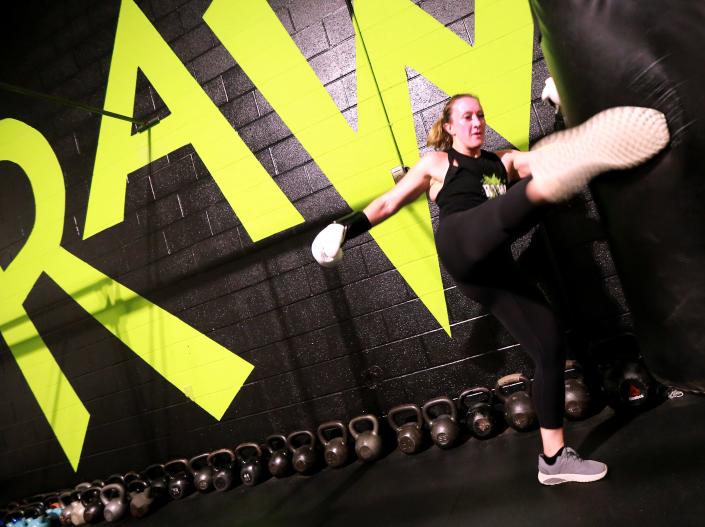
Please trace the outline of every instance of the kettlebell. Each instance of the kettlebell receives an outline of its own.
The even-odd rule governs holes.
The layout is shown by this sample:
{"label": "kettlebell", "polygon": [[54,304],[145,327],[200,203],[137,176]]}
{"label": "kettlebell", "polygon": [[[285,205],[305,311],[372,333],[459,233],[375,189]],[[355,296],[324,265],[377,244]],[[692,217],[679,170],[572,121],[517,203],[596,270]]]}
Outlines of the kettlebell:
{"label": "kettlebell", "polygon": [[[351,419],[348,425],[349,430],[355,442],[355,451],[358,458],[364,462],[371,462],[379,458],[382,453],[382,439],[379,434],[379,422],[376,416],[371,414],[364,414]],[[358,424],[363,422],[368,422],[372,424],[372,429],[359,432]]]}
{"label": "kettlebell", "polygon": [[280,478],[285,476],[290,472],[291,466],[290,454],[287,448],[287,441],[285,436],[281,434],[272,434],[266,438],[265,443],[271,453],[268,463],[268,471],[275,477]]}
{"label": "kettlebell", "polygon": [[70,518],[72,506],[71,491],[63,491],[59,496],[59,500],[62,506],[62,509],[59,518],[61,525],[71,525],[71,520]]}
{"label": "kettlebell", "polygon": [[[293,431],[287,438],[287,444],[292,454],[292,463],[295,470],[301,474],[305,474],[309,472],[314,468],[316,463],[315,446],[315,435],[309,430]],[[294,440],[305,436],[304,442]],[[300,443],[298,447],[296,443]]]}
{"label": "kettlebell", "polygon": [[207,459],[208,463],[212,468],[212,483],[216,491],[221,492],[228,491],[233,485],[233,478],[232,473],[235,456],[232,450],[224,448],[211,452]]}
{"label": "kettlebell", "polygon": [[584,419],[588,414],[590,407],[590,393],[588,387],[584,381],[582,368],[578,362],[573,360],[567,360],[565,366],[565,375],[564,379],[565,389],[565,416],[572,420]]}
{"label": "kettlebell", "polygon": [[236,446],[235,451],[235,456],[240,469],[240,478],[243,484],[249,486],[254,486],[262,479],[262,466],[261,466],[262,452],[260,447],[257,443],[251,442],[245,442]]}
{"label": "kettlebell", "polygon": [[163,466],[168,479],[168,488],[170,497],[174,500],[179,500],[190,494],[193,490],[193,479],[188,468],[188,460],[184,458],[178,458],[168,462]]}
{"label": "kettlebell", "polygon": [[83,514],[84,514],[85,506],[81,500],[82,493],[90,487],[90,483],[82,482],[77,485],[71,496],[71,511],[70,520],[71,524],[77,526],[86,524]]}
{"label": "kettlebell", "polygon": [[84,507],[83,517],[85,522],[92,524],[101,522],[103,519],[103,504],[100,497],[101,489],[95,486],[92,486],[81,493],[81,502],[83,503]]}
{"label": "kettlebell", "polygon": [[131,482],[137,479],[141,479],[141,476],[135,471],[131,470],[127,472],[126,472],[123,477],[123,481],[126,490]]}
{"label": "kettlebell", "polygon": [[[339,421],[328,421],[320,424],[317,430],[317,435],[320,442],[324,448],[324,459],[327,465],[333,468],[338,468],[343,466],[346,462],[349,456],[348,439],[348,432],[346,427],[343,422]],[[331,430],[339,430],[342,435],[327,439],[324,433]]]}
{"label": "kettlebell", "polygon": [[504,403],[504,413],[505,419],[508,425],[518,431],[526,431],[530,429],[535,425],[537,418],[530,396],[530,382],[525,376],[520,373],[516,373],[502,377],[497,381],[496,390],[496,395]]}
{"label": "kettlebell", "polygon": [[193,476],[194,485],[199,492],[204,493],[212,490],[212,468],[208,463],[208,457],[211,453],[203,453],[193,457],[189,461],[189,469]]}
{"label": "kettlebell", "polygon": [[[452,400],[446,396],[442,396],[430,400],[425,403],[422,408],[424,419],[431,432],[432,441],[440,448],[450,448],[455,442],[459,434],[456,406]],[[445,408],[445,412],[436,414],[436,417],[431,417],[431,409],[440,407]]]}
{"label": "kettlebell", "polygon": [[[397,439],[398,449],[406,454],[413,454],[419,451],[423,442],[423,435],[422,431],[423,423],[423,417],[420,408],[414,404],[403,404],[394,407],[389,412],[387,417],[390,425],[397,433]],[[398,422],[397,415],[412,412],[416,415],[416,421],[406,422],[400,425]]]}
{"label": "kettlebell", "polygon": [[142,478],[150,485],[150,496],[154,502],[160,502],[165,501],[168,495],[168,479],[163,464],[152,464],[145,468],[142,473]]}
{"label": "kettlebell", "polygon": [[100,497],[104,507],[103,514],[106,521],[111,522],[118,520],[124,515],[127,509],[126,496],[126,489],[121,483],[109,483],[100,490]]}
{"label": "kettlebell", "polygon": [[144,517],[151,509],[154,499],[152,496],[152,487],[143,479],[137,478],[139,479],[133,479],[128,483],[127,487],[129,498],[131,515],[138,518]]}
{"label": "kettlebell", "polygon": [[606,371],[603,382],[610,405],[617,409],[626,410],[636,410],[644,407],[651,401],[654,384],[654,380],[640,359],[625,359],[614,362]]}
{"label": "kettlebell", "polygon": [[479,386],[464,390],[459,397],[459,404],[466,409],[465,422],[475,436],[479,438],[485,438],[490,436],[495,429],[494,414],[492,406],[493,398],[492,391],[488,388]]}

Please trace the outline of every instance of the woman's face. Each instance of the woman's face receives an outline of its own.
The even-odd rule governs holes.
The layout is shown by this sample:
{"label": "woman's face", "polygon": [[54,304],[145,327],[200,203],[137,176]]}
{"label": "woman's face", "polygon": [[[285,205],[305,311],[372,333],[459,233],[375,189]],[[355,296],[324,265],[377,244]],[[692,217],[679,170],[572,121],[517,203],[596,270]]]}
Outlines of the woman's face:
{"label": "woman's face", "polygon": [[455,101],[452,107],[449,122],[444,124],[444,129],[453,137],[453,144],[456,149],[459,147],[465,150],[476,151],[480,149],[484,142],[486,124],[483,110],[478,100],[471,97],[464,97]]}

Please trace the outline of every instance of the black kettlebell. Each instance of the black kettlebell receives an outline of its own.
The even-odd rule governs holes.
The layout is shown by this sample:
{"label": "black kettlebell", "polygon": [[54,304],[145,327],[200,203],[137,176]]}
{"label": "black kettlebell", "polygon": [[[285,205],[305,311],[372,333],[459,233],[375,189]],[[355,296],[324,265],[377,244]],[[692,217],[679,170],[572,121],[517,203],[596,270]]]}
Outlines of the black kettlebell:
{"label": "black kettlebell", "polygon": [[[422,431],[423,423],[423,418],[421,410],[416,404],[403,404],[394,407],[389,412],[387,417],[390,425],[397,433],[397,439],[398,449],[406,454],[413,454],[419,451],[423,443],[423,435]],[[415,421],[399,423],[397,417],[403,414],[408,414],[412,411],[416,417]]]}
{"label": "black kettlebell", "polygon": [[193,476],[193,481],[197,490],[202,493],[209,492],[212,488],[212,467],[209,465],[208,460],[210,453],[203,453],[193,457],[189,461],[189,469]]}
{"label": "black kettlebell", "polygon": [[[442,396],[427,401],[422,407],[422,412],[425,421],[430,430],[432,440],[439,448],[450,448],[455,442],[459,434],[456,406],[452,400],[446,396]],[[431,416],[431,410],[440,408],[446,409],[437,413],[435,417]]]}
{"label": "black kettlebell", "polygon": [[123,477],[124,481],[123,482],[125,486],[126,490],[130,482],[137,479],[141,479],[141,478],[140,474],[135,471],[131,470],[127,472],[126,472]]}
{"label": "black kettlebell", "polygon": [[71,514],[71,504],[72,500],[71,496],[72,490],[67,490],[60,493],[59,498],[62,508],[59,518],[61,525],[71,525],[71,520],[70,516]]}
{"label": "black kettlebell", "polygon": [[103,512],[103,516],[107,522],[113,522],[119,520],[125,513],[128,507],[126,499],[126,489],[124,485],[117,483],[109,483],[101,489],[100,496],[104,508]]}
{"label": "black kettlebell", "polygon": [[532,428],[538,420],[531,400],[530,391],[531,385],[529,380],[525,376],[519,373],[504,376],[497,381],[496,390],[496,395],[504,403],[504,414],[507,424],[514,429],[518,431],[526,431]]}
{"label": "black kettlebell", "polygon": [[127,489],[129,498],[129,504],[130,512],[133,517],[140,518],[148,514],[151,510],[154,499],[152,495],[152,488],[146,480],[140,478],[135,479],[131,479],[127,485]]}
{"label": "black kettlebell", "polygon": [[587,417],[590,407],[591,400],[589,390],[584,380],[582,368],[578,362],[573,360],[567,360],[565,366],[565,375],[564,379],[565,389],[565,416],[572,420],[583,419]]}
{"label": "black kettlebell", "polygon": [[161,502],[166,501],[168,494],[168,479],[163,464],[152,464],[145,468],[142,473],[142,478],[150,485],[150,496],[154,502]]}
{"label": "black kettlebell", "polygon": [[459,404],[466,409],[465,422],[475,436],[479,438],[485,438],[490,436],[493,432],[495,428],[495,423],[493,407],[493,398],[492,391],[488,388],[480,386],[464,390],[459,397]]}
{"label": "black kettlebell", "polygon": [[[356,417],[351,420],[348,425],[349,430],[355,442],[355,451],[359,460],[366,462],[370,462],[379,458],[382,453],[383,444],[382,439],[379,434],[379,422],[376,416],[369,414],[365,414]],[[368,422],[372,425],[372,430],[359,431],[359,423]]]}
{"label": "black kettlebell", "polygon": [[210,453],[207,459],[208,463],[212,468],[212,483],[216,491],[221,492],[229,490],[233,485],[233,466],[235,459],[235,455],[231,449],[223,448]]}
{"label": "black kettlebell", "polygon": [[174,500],[178,500],[183,498],[190,494],[193,490],[193,479],[190,471],[188,467],[188,460],[184,458],[180,458],[169,461],[163,467],[168,478],[168,488],[170,497]]}
{"label": "black kettlebell", "polygon": [[[292,463],[295,470],[301,474],[305,474],[309,472],[314,468],[316,463],[315,446],[315,437],[312,431],[306,430],[292,432],[287,438],[287,444],[292,454]],[[297,440],[300,438],[305,438],[303,442]]]}
{"label": "black kettlebell", "polygon": [[[333,468],[337,468],[341,467],[347,462],[349,454],[348,442],[348,432],[346,426],[342,421],[337,420],[335,421],[328,421],[320,424],[317,430],[317,435],[320,442],[324,448],[324,459],[327,465]],[[326,436],[325,432],[329,432],[335,430],[340,431],[340,435],[329,439]]]}
{"label": "black kettlebell", "polygon": [[609,404],[615,408],[626,410],[635,410],[645,407],[652,399],[655,384],[652,377],[640,359],[626,359],[615,361],[606,371],[603,381]]}
{"label": "black kettlebell", "polygon": [[290,453],[287,447],[287,441],[285,436],[281,434],[272,434],[266,438],[265,443],[271,454],[268,464],[268,471],[275,477],[280,478],[286,476],[291,471],[291,464]]}
{"label": "black kettlebell", "polygon": [[240,468],[239,473],[242,483],[247,486],[255,486],[262,478],[262,459],[263,455],[260,446],[254,442],[245,442],[236,446],[235,453],[237,464]]}
{"label": "black kettlebell", "polygon": [[84,506],[83,517],[85,522],[92,524],[101,522],[103,519],[103,511],[104,507],[100,497],[101,491],[100,487],[90,487],[81,493],[81,501]]}

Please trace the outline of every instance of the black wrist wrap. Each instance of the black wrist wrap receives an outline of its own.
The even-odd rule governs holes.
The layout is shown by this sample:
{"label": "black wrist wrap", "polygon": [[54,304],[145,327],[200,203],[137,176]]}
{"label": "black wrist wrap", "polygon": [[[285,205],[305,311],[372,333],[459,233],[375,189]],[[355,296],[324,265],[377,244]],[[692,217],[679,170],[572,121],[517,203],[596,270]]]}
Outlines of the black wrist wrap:
{"label": "black wrist wrap", "polygon": [[346,227],[345,239],[348,240],[360,235],[372,228],[372,225],[366,215],[363,212],[359,211],[337,221]]}

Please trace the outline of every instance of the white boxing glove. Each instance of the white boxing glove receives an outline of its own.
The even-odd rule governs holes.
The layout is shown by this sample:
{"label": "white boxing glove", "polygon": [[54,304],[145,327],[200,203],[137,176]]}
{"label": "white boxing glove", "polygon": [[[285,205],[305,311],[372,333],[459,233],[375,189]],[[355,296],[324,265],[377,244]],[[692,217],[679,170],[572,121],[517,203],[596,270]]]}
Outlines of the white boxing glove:
{"label": "white boxing glove", "polygon": [[545,81],[545,85],[543,89],[541,97],[543,101],[547,101],[558,110],[560,107],[560,98],[554,81],[552,77],[548,77]]}
{"label": "white boxing glove", "polygon": [[345,240],[346,226],[338,223],[332,223],[324,228],[316,237],[313,242],[311,247],[312,255],[321,266],[328,267],[336,267],[343,257],[342,245]]}

